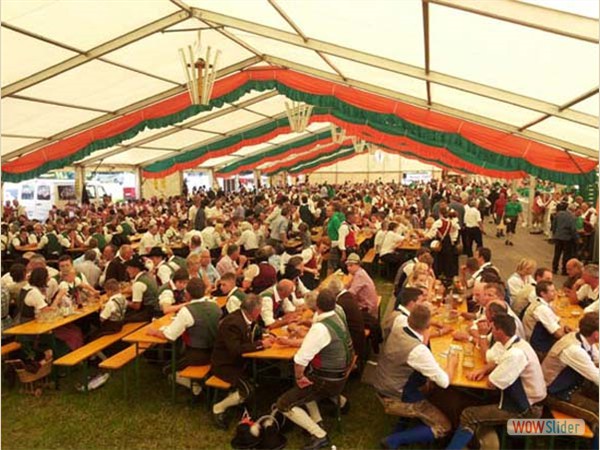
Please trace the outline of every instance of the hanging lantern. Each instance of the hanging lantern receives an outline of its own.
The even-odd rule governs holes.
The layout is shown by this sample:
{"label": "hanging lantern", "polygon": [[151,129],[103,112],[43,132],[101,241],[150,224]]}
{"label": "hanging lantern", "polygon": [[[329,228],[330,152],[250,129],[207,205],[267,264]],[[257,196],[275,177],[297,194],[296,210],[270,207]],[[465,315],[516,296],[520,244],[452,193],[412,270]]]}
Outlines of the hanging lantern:
{"label": "hanging lantern", "polygon": [[331,124],[331,128],[332,142],[336,144],[341,144],[350,136],[346,136],[346,130],[333,124]]}
{"label": "hanging lantern", "polygon": [[369,144],[364,140],[360,140],[354,137],[353,136],[352,140],[355,152],[359,154],[362,153],[370,148]]}
{"label": "hanging lantern", "polygon": [[310,105],[299,102],[290,102],[292,103],[285,102],[286,113],[289,121],[290,127],[294,132],[304,132],[308,124],[309,119],[313,109],[313,105]]}
{"label": "hanging lantern", "polygon": [[202,50],[201,45],[201,33],[199,30],[198,35],[198,40],[193,45],[188,45],[187,50],[187,55],[184,48],[179,49],[180,60],[187,80],[188,90],[192,104],[198,104],[207,105],[210,100],[214,84],[216,78],[217,64],[221,51],[217,49],[211,63],[212,48],[208,45],[204,59],[201,55]]}

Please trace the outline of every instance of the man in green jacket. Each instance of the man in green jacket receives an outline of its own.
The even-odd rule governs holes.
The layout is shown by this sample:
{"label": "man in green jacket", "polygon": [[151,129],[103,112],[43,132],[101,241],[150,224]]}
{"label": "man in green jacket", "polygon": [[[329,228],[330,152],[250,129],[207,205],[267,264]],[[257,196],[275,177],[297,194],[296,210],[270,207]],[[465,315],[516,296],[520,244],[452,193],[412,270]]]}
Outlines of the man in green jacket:
{"label": "man in green jacket", "polygon": [[339,268],[341,255],[338,245],[339,233],[339,229],[342,223],[346,220],[345,216],[341,211],[341,205],[337,202],[332,202],[327,208],[327,214],[328,218],[327,227],[327,234],[331,242],[331,246],[328,264],[328,274],[330,274]]}

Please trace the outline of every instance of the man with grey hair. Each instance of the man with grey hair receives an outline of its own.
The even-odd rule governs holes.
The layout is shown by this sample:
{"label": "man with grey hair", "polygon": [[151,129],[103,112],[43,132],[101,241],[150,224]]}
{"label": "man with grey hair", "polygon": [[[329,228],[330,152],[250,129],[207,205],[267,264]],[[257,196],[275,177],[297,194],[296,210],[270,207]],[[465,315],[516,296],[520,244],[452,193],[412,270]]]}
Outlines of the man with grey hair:
{"label": "man with grey hair", "polygon": [[327,287],[336,297],[336,302],[343,309],[355,352],[357,354],[359,361],[362,361],[365,351],[365,327],[363,315],[353,294],[346,290],[341,279],[337,277],[333,277],[329,282]]}
{"label": "man with grey hair", "polygon": [[225,413],[228,408],[238,405],[244,402],[252,392],[252,386],[244,377],[244,372],[249,359],[243,357],[242,354],[268,348],[272,345],[273,339],[269,338],[255,340],[255,328],[262,309],[261,298],[253,294],[248,294],[241,302],[239,309],[227,315],[219,324],[211,359],[211,370],[214,375],[231,384],[231,390],[228,396],[220,402],[213,405],[213,419],[216,426],[222,429],[227,429],[227,424],[225,418]]}
{"label": "man with grey hair", "polygon": [[585,308],[585,312],[598,311],[598,306],[599,292],[598,288],[599,284],[599,267],[595,264],[589,264],[584,267],[581,279],[583,281],[583,285],[576,291],[576,300],[581,307]]}
{"label": "man with grey hair", "polygon": [[76,270],[83,274],[88,281],[90,286],[95,287],[98,285],[99,279],[103,271],[98,267],[96,263],[97,253],[93,250],[89,250],[85,252],[83,261],[75,265]]}
{"label": "man with grey hair", "polygon": [[265,326],[274,328],[286,325],[288,321],[283,316],[288,313],[296,312],[296,305],[304,303],[301,299],[297,300],[294,294],[295,284],[292,280],[283,279],[265,291],[261,292],[259,296],[262,300],[261,318]]}

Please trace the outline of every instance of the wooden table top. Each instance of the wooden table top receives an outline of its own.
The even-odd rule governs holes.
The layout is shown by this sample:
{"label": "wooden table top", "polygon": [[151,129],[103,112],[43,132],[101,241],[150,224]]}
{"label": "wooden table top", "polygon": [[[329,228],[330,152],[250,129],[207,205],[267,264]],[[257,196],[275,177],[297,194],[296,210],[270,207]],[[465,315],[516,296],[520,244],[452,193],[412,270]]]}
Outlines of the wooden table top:
{"label": "wooden table top", "polygon": [[74,253],[81,252],[85,252],[91,248],[87,247],[76,247],[67,249],[67,252]]}
{"label": "wooden table top", "polygon": [[[287,360],[292,360],[299,348],[286,346],[275,343],[271,348],[243,354],[243,357],[247,358],[264,359]],[[279,337],[289,336],[286,328],[277,328],[270,331],[271,333]]]}
{"label": "wooden table top", "polygon": [[28,252],[32,251],[34,252],[38,250],[39,249],[38,244],[29,244],[27,245],[15,247],[16,250],[20,252]]}
{"label": "wooden table top", "polygon": [[[474,370],[480,369],[484,367],[486,363],[484,358],[473,344],[466,342],[461,342],[453,340],[452,333],[437,337],[431,337],[430,342],[431,350],[437,362],[444,368],[446,367],[447,355],[451,345],[461,346],[462,350],[459,354],[459,362],[453,379],[450,384],[453,386],[480,389],[492,389],[487,384],[487,377],[479,381],[472,381],[467,379],[466,375]],[[440,324],[450,326],[455,331],[461,330],[467,332],[473,321],[467,321],[460,317],[451,322],[443,319],[444,306],[442,303],[436,313],[432,316],[432,320],[439,322]],[[465,358],[465,347],[473,348],[473,356],[472,358],[474,367],[470,368],[463,367],[463,362]],[[453,303],[453,308],[459,312],[467,312],[467,305],[466,301]]]}
{"label": "wooden table top", "polygon": [[14,335],[38,335],[47,333],[53,330],[96,312],[102,307],[100,302],[86,304],[83,308],[76,310],[74,314],[64,317],[60,317],[49,322],[42,322],[34,320],[12,327],[4,331],[3,334]]}
{"label": "wooden table top", "polygon": [[[175,317],[176,313],[170,313],[158,318],[152,322],[124,338],[122,341],[134,343],[141,343],[164,344],[168,343],[168,340],[148,335],[147,330],[151,328],[157,330],[164,326],[169,325]],[[227,299],[226,295],[221,297],[216,297],[216,303],[221,309],[226,303]]]}
{"label": "wooden table top", "polygon": [[166,339],[148,335],[147,332],[150,329],[155,329],[157,330],[164,326],[166,326],[170,324],[175,315],[176,314],[167,314],[153,321],[147,325],[130,334],[123,338],[123,342],[136,343],[141,343],[164,344],[170,342]]}
{"label": "wooden table top", "polygon": [[564,296],[565,297],[560,297],[553,301],[550,306],[559,317],[562,324],[566,325],[575,330],[579,330],[579,322],[584,313],[582,308],[577,304],[571,304],[568,297]]}

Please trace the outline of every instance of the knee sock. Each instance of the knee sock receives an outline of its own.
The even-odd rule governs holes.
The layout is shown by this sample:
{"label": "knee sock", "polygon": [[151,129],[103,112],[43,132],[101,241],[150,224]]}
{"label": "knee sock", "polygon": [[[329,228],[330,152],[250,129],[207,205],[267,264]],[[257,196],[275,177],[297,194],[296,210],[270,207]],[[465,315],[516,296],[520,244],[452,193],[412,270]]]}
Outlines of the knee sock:
{"label": "knee sock", "polygon": [[213,414],[219,414],[223,413],[230,407],[235,406],[243,403],[244,399],[240,395],[238,390],[229,394],[225,399],[220,402],[213,405]]}
{"label": "knee sock", "polygon": [[191,384],[191,379],[187,378],[184,378],[178,375],[176,375],[175,382],[176,380],[176,383],[187,388],[191,389],[192,385]]}
{"label": "knee sock", "polygon": [[340,408],[343,408],[346,404],[347,400],[348,401],[346,397],[342,395],[340,395],[339,398],[339,404]]}
{"label": "knee sock", "polygon": [[451,441],[448,445],[446,449],[449,450],[461,450],[466,447],[474,435],[473,432],[465,428],[458,428],[454,434]]}
{"label": "knee sock", "polygon": [[312,435],[318,438],[323,438],[328,434],[314,422],[310,417],[306,411],[299,407],[293,407],[287,412],[282,412],[284,416],[285,416],[297,425],[307,431]]}
{"label": "knee sock", "polygon": [[322,421],[323,420],[317,403],[314,401],[307,403],[305,406],[311,419],[316,423],[318,423]]}
{"label": "knee sock", "polygon": [[384,439],[390,447],[395,449],[403,445],[414,443],[429,443],[434,441],[435,437],[430,427],[422,424],[405,431],[393,433]]}

